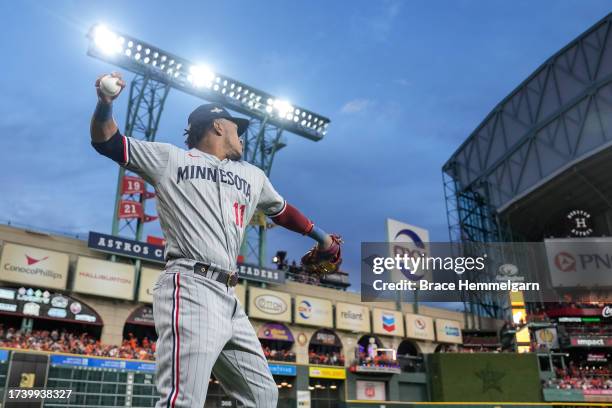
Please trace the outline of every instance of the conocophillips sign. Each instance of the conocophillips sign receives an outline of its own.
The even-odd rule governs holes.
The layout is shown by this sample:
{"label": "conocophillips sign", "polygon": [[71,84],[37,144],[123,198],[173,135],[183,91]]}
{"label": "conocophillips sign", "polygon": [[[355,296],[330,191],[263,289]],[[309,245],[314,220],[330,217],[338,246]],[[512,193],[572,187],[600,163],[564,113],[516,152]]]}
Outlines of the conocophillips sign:
{"label": "conocophillips sign", "polygon": [[65,289],[67,280],[69,260],[68,254],[9,243],[5,243],[2,252],[2,257],[0,261],[1,269],[0,279],[4,281],[18,283],[24,285],[31,285],[57,289]]}
{"label": "conocophillips sign", "polygon": [[251,318],[259,318],[276,321],[287,322],[291,322],[291,298],[289,294],[285,293],[257,288],[251,288],[249,292],[249,304],[248,313]]}

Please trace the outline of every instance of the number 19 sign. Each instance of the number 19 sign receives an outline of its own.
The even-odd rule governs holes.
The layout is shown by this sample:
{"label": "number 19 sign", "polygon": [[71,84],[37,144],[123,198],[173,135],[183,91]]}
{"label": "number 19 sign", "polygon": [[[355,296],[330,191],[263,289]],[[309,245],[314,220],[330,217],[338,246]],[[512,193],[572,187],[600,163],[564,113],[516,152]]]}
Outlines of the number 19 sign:
{"label": "number 19 sign", "polygon": [[122,194],[124,195],[139,194],[143,194],[144,190],[145,183],[143,179],[139,177],[129,176],[124,176],[122,182]]}

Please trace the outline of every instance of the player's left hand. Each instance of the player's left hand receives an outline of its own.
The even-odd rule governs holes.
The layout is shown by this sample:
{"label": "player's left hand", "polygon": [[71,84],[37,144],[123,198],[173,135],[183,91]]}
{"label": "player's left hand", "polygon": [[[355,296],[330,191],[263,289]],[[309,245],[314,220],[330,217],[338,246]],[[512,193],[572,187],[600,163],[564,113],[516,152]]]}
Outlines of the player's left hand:
{"label": "player's left hand", "polygon": [[319,275],[325,275],[337,272],[342,262],[341,249],[342,240],[340,236],[335,234],[330,235],[332,241],[330,245],[324,250],[319,247],[319,245],[316,245],[303,256],[301,260],[302,265],[306,272]]}

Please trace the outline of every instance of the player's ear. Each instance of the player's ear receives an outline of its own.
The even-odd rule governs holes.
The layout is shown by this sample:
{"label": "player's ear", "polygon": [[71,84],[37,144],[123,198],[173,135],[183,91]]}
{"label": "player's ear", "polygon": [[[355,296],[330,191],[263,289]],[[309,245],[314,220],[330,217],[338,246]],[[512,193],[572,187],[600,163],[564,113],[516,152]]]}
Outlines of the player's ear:
{"label": "player's ear", "polygon": [[216,119],[213,121],[213,125],[212,127],[216,134],[220,136],[223,135],[223,125],[221,121],[221,120]]}

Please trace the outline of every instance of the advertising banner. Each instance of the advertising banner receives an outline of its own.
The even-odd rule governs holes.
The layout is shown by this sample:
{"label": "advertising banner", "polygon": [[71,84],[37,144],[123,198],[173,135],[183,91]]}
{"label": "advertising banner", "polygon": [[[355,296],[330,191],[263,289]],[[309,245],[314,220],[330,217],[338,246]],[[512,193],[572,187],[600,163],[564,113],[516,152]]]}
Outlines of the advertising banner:
{"label": "advertising banner", "polygon": [[550,327],[552,328],[546,328],[535,330],[534,333],[538,346],[540,346],[550,350],[551,349],[558,349],[559,347],[558,336],[556,328]]}
{"label": "advertising banner", "polygon": [[400,312],[375,308],[372,313],[373,327],[373,332],[376,334],[404,337],[404,332],[403,317]]}
{"label": "advertising banner", "polygon": [[570,345],[573,347],[612,347],[612,338],[608,337],[590,336],[570,336]]}
{"label": "advertising banner", "polygon": [[311,346],[312,345],[326,346],[328,347],[330,346],[340,348],[342,347],[342,343],[340,339],[336,334],[336,333],[331,330],[327,329],[321,329],[314,333],[310,341]]}
{"label": "advertising banner", "polygon": [[50,362],[52,366],[81,367],[105,369],[110,369],[130,371],[135,371],[151,373],[155,373],[155,363],[136,360],[116,360],[107,358],[83,357],[64,355],[50,355],[51,360]]}
{"label": "advertising banner", "polygon": [[364,333],[369,333],[371,330],[370,315],[368,306],[338,302],[335,307],[336,309],[336,328],[353,332]]}
{"label": "advertising banner", "polygon": [[153,303],[153,287],[162,271],[162,270],[151,268],[145,267],[141,267],[138,297],[138,301],[146,303]]}
{"label": "advertising banner", "polygon": [[21,285],[31,285],[54,289],[65,289],[68,275],[69,258],[68,254],[9,243],[5,243],[2,249],[2,256],[0,260],[0,279],[3,281],[17,283]]}
{"label": "advertising banner", "polygon": [[386,389],[385,382],[381,381],[370,381],[356,380],[357,396],[357,400],[386,401]]}
{"label": "advertising banner", "polygon": [[268,364],[270,370],[273,376],[274,375],[287,376],[291,376],[295,377],[297,374],[297,366],[295,365],[281,364]]}
{"label": "advertising banner", "polygon": [[544,239],[550,275],[553,287],[592,287],[596,286],[600,288],[607,287],[612,287],[612,238],[577,238],[573,239]]}
{"label": "advertising banner", "polygon": [[284,322],[291,322],[291,296],[286,293],[253,287],[249,289],[249,304],[248,313],[249,317]]}
{"label": "advertising banner", "polygon": [[73,323],[102,324],[100,317],[95,311],[77,300],[63,294],[50,292],[45,289],[39,289],[22,287],[18,289],[6,288],[0,288],[0,313],[19,316],[35,317],[37,318],[59,320]]}
{"label": "advertising banner", "polygon": [[294,338],[290,330],[284,324],[278,323],[266,323],[260,327],[257,333],[259,339],[273,340],[280,341],[294,342]]}
{"label": "advertising banner", "polygon": [[436,319],[435,322],[436,333],[436,337],[437,341],[445,343],[449,343],[460,344],[463,342],[462,337],[461,327],[459,322],[457,321],[442,319]]}
{"label": "advertising banner", "polygon": [[147,260],[161,263],[165,263],[164,258],[164,247],[159,246],[111,235],[94,232],[89,232],[88,245],[89,248],[95,250],[127,257]]}
{"label": "advertising banner", "polygon": [[134,283],[134,277],[135,273],[133,265],[119,263],[84,257],[79,257],[76,268],[73,285],[73,290],[80,293],[129,300],[133,300]]}
{"label": "advertising banner", "polygon": [[126,324],[131,324],[149,326],[153,326],[155,325],[153,312],[153,308],[148,305],[142,305],[133,311],[126,320]]}
{"label": "advertising banner", "polygon": [[309,376],[312,378],[335,379],[346,379],[346,370],[343,368],[336,368],[326,367],[310,366],[309,369]]}
{"label": "advertising banner", "polygon": [[[430,252],[428,247],[429,239],[429,234],[428,230],[388,218],[386,223],[387,229],[387,240],[390,244],[389,252],[389,256],[393,257],[406,255],[410,258],[418,258],[426,255]],[[404,279],[416,281],[420,279],[429,279],[429,275],[425,268],[417,268],[413,270],[407,268],[403,270],[395,270],[395,274],[393,280],[398,281]]]}
{"label": "advertising banner", "polygon": [[297,295],[295,299],[295,323],[312,326],[333,328],[332,305],[331,301],[323,299],[301,296]]}
{"label": "advertising banner", "polygon": [[433,318],[427,316],[412,314],[405,314],[406,322],[406,337],[409,338],[434,341],[435,339]]}
{"label": "advertising banner", "polygon": [[238,273],[240,278],[251,281],[256,281],[260,282],[280,284],[284,283],[285,279],[285,272],[282,270],[276,270],[261,268],[259,266],[247,264],[238,264]]}

